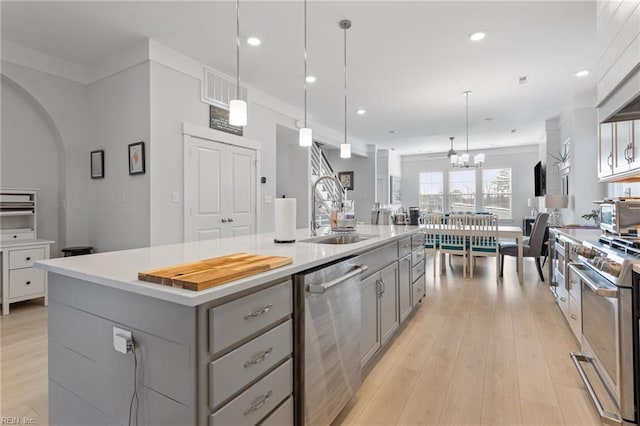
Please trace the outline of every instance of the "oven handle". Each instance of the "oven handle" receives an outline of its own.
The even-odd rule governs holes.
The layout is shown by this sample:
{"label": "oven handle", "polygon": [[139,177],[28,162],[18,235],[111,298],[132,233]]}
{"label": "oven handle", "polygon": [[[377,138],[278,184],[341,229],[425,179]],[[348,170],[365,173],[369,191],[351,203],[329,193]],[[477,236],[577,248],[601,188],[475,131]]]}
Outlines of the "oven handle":
{"label": "oven handle", "polygon": [[612,298],[618,298],[618,288],[614,289],[604,288],[598,286],[593,283],[590,278],[580,271],[578,267],[584,266],[579,263],[570,263],[569,267],[571,271],[579,276],[585,284],[589,287],[591,291],[600,296]]}
{"label": "oven handle", "polygon": [[[596,407],[599,415],[604,423],[615,425],[622,425],[623,423],[621,418],[614,413],[611,413],[605,410],[597,397],[589,379],[580,362],[586,362],[593,363],[592,359],[582,354],[571,352],[570,355],[575,366],[576,367],[592,401]],[[598,374],[600,373],[596,370]]]}

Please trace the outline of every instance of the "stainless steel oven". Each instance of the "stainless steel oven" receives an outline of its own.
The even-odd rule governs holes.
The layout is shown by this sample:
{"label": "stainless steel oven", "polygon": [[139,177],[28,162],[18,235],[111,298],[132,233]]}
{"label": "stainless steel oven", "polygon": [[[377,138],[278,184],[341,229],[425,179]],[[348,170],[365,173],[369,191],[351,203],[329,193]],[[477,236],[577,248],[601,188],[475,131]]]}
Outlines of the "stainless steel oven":
{"label": "stainless steel oven", "polygon": [[636,424],[634,381],[632,311],[633,302],[631,288],[618,285],[606,278],[605,274],[592,268],[587,262],[576,262],[569,265],[573,278],[581,285],[582,327],[582,352],[570,354],[603,421],[609,424]]}

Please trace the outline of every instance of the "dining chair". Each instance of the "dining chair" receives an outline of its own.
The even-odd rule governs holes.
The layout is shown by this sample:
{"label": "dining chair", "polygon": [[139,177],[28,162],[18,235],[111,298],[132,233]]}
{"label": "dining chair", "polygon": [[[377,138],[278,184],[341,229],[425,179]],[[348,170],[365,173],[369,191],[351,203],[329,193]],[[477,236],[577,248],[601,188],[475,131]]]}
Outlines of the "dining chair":
{"label": "dining chair", "polygon": [[466,278],[467,252],[466,230],[468,219],[468,215],[450,214],[442,219],[440,238],[441,270],[441,274],[445,272],[444,257],[445,254],[449,254],[449,265],[452,266],[451,255],[461,255],[463,258],[463,277]]}
{"label": "dining chair", "polygon": [[469,261],[470,277],[473,278],[475,262],[475,258],[480,256],[484,257],[495,256],[496,260],[496,280],[499,281],[498,273],[500,265],[498,237],[498,219],[496,215],[479,214],[469,217],[469,228],[468,232],[470,241],[469,246]]}
{"label": "dining chair", "polygon": [[426,254],[433,253],[433,276],[436,277],[436,266],[440,241],[440,230],[442,219],[441,215],[431,213],[425,215],[420,218],[421,224],[425,226],[424,230],[425,236],[425,243],[424,248]]}
{"label": "dining chair", "polygon": [[[534,222],[529,239],[523,239],[523,257],[534,257],[537,271],[541,281],[544,282],[544,277],[540,262],[540,258],[543,254],[544,238],[549,217],[549,213],[539,213]],[[514,243],[502,243],[499,250],[500,254],[500,277],[503,277],[504,261],[504,255],[518,257],[518,246]]]}

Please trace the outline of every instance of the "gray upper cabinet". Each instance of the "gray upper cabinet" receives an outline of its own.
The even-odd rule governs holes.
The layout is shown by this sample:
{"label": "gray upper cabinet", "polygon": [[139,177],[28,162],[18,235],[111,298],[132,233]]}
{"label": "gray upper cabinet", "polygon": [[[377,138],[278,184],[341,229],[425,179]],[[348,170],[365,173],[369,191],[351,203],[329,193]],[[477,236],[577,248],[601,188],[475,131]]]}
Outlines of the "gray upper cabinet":
{"label": "gray upper cabinet", "polygon": [[613,157],[614,123],[601,123],[599,129],[598,163],[598,177],[601,178],[610,177],[613,173]]}

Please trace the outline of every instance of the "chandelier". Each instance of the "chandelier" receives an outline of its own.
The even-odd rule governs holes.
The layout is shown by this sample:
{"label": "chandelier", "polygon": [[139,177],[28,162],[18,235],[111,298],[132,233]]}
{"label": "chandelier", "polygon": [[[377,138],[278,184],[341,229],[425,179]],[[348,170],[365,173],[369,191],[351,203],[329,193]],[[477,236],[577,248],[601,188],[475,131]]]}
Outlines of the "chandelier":
{"label": "chandelier", "polygon": [[[473,93],[469,91],[462,92],[466,98],[466,152],[462,154],[458,155],[454,154],[450,156],[450,160],[452,167],[468,168],[473,167],[477,168],[481,167],[485,160],[485,155],[481,153],[475,155],[472,163],[470,158],[468,146],[469,138],[469,94]],[[449,138],[452,140],[451,148],[450,152],[453,148],[453,138]]]}

